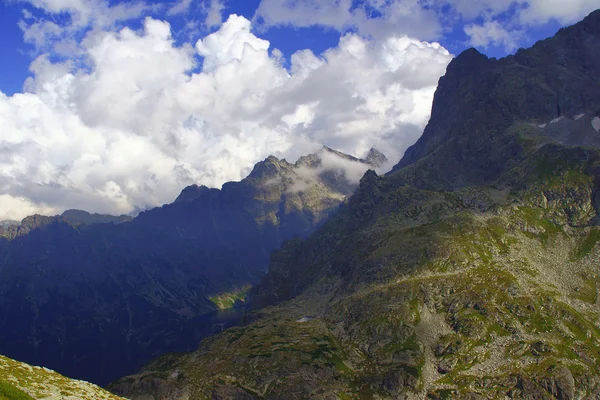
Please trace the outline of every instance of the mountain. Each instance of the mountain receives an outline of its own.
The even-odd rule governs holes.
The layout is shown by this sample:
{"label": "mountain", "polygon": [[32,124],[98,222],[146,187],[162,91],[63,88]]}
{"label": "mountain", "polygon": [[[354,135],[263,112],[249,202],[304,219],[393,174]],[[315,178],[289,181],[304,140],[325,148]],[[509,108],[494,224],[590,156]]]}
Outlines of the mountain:
{"label": "mountain", "polygon": [[121,222],[125,218],[94,215],[79,211],[69,211],[61,216],[49,217],[37,215],[25,218],[19,226],[0,230],[0,322],[0,353],[25,362],[46,366],[66,375],[103,385],[123,375],[134,372],[151,359],[166,352],[193,350],[201,338],[241,318],[240,311],[216,312],[221,309],[239,305],[249,287],[259,282],[268,267],[270,252],[292,237],[305,237],[323,222],[356,187],[360,176],[373,164],[325,148],[292,164],[272,156],[258,163],[248,177],[241,181],[225,183],[221,190],[194,186],[184,189],[174,203],[140,213],[134,220]]}
{"label": "mountain", "polygon": [[20,222],[8,220],[0,222],[0,237],[8,239],[13,239],[18,236],[25,235],[33,230],[52,223],[64,223],[72,226],[111,223],[115,224],[129,221],[133,218],[125,215],[115,216],[103,214],[92,214],[85,211],[72,209],[66,211],[61,214],[52,217],[39,215],[35,215],[27,217]]}
{"label": "mountain", "polygon": [[436,91],[431,119],[423,135],[391,172],[382,177],[369,170],[363,177],[357,190],[321,228],[304,240],[294,238],[274,252],[268,274],[251,292],[254,310],[242,324],[202,341],[197,352],[159,357],[136,374],[112,383],[111,390],[131,398],[292,399],[576,399],[600,398],[600,322],[598,261],[600,257],[600,151],[597,140],[600,111],[600,10],[579,23],[558,32],[556,36],[502,60],[489,59],[471,48],[451,62]]}
{"label": "mountain", "polygon": [[71,224],[85,224],[108,223],[120,223],[130,221],[132,217],[125,215],[116,216],[104,214],[100,214],[96,213],[92,214],[82,210],[70,209],[72,210],[67,210],[60,215]]}
{"label": "mountain", "polygon": [[63,399],[117,400],[122,398],[110,393],[93,384],[87,382],[70,379],[46,368],[36,367],[0,356],[0,399],[4,400]]}

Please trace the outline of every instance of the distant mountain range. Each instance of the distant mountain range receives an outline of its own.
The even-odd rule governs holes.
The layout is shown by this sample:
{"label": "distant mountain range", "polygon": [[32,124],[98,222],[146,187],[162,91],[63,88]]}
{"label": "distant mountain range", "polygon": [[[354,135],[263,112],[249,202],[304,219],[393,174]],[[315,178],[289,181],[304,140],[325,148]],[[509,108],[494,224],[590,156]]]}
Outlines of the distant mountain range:
{"label": "distant mountain range", "polygon": [[196,352],[161,356],[133,376],[124,377],[109,388],[132,399],[534,399],[600,399],[600,245],[600,9],[575,25],[561,30],[554,36],[504,59],[490,59],[471,48],[452,60],[435,93],[431,118],[423,134],[391,172],[382,177],[368,170],[355,193],[340,207],[339,211],[307,238],[290,240],[274,253],[267,276],[250,293],[254,310],[243,323],[202,341]]}
{"label": "distant mountain range", "polygon": [[266,272],[271,252],[288,239],[307,236],[325,221],[354,190],[360,177],[367,169],[379,167],[387,159],[374,149],[364,161],[325,147],[316,153],[301,158],[294,164],[271,157],[257,164],[249,176],[240,182],[226,182],[221,190],[194,185],[184,189],[174,203],[143,212],[133,219],[69,210],[59,216],[49,217],[37,215],[25,218],[21,223],[0,228],[0,322],[0,353],[19,360],[51,368],[69,376],[103,384],[137,370],[145,363],[164,352],[193,350],[202,336],[212,333],[212,324],[224,322],[210,313],[239,303],[250,285],[257,284]]}
{"label": "distant mountain range", "polygon": [[129,221],[134,218],[126,215],[116,216],[96,213],[92,214],[82,210],[71,209],[64,212],[60,215],[52,217],[37,215],[27,217],[20,222],[11,220],[0,221],[0,237],[12,239],[20,235],[29,233],[32,229],[53,222],[60,222],[67,223],[74,226],[79,225],[84,225],[108,223],[120,223]]}

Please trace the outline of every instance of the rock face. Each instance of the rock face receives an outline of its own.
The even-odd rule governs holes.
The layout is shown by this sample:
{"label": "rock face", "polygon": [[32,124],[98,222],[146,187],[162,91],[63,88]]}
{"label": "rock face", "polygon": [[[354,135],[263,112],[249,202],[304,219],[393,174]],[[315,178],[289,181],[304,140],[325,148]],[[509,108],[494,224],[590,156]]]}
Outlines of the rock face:
{"label": "rock face", "polygon": [[593,114],[600,111],[600,39],[600,11],[596,11],[574,26],[560,30],[554,37],[538,42],[532,49],[520,50],[515,55],[498,60],[488,58],[474,49],[467,50],[453,60],[448,67],[445,76],[441,78],[434,98],[431,118],[421,138],[407,150],[402,160],[394,168],[395,172],[414,163],[413,168],[404,169],[405,179],[420,187],[446,188],[494,182],[504,170],[506,157],[514,157],[519,149],[506,135],[507,129],[515,123],[523,121],[539,124],[545,124],[559,117],[572,117],[588,111]]}
{"label": "rock face", "polygon": [[[432,118],[423,136],[391,173],[383,177],[370,170],[363,177],[357,190],[321,228],[305,239],[291,240],[274,253],[268,275],[252,292],[255,310],[247,316],[246,323],[204,340],[194,353],[160,357],[136,374],[113,383],[112,390],[132,398],[291,399],[387,398],[400,399],[575,399],[600,398],[600,322],[598,260],[600,256],[600,151],[589,130],[576,122],[584,118],[590,126],[599,111],[600,83],[600,12],[595,12],[579,24],[560,31],[556,36],[504,60],[491,60],[471,49],[452,62],[436,93]],[[557,116],[568,118],[563,129],[555,125]]]}
{"label": "rock face", "polygon": [[239,301],[248,286],[258,283],[268,267],[270,253],[284,241],[296,236],[305,237],[323,222],[356,187],[358,180],[350,181],[345,171],[364,171],[372,166],[369,162],[324,149],[293,164],[271,157],[256,165],[250,176],[240,182],[226,183],[221,190],[193,186],[185,189],[174,203],[144,212],[131,221],[78,211],[69,211],[58,217],[33,216],[24,219],[20,225],[0,230],[4,238],[0,240],[0,322],[0,352],[19,360],[49,367],[67,375],[102,384],[135,371],[156,356],[171,351],[187,351],[195,349],[200,338],[212,333],[213,326],[230,323],[232,316],[203,315]]}
{"label": "rock face", "polygon": [[0,356],[0,398],[10,400],[31,400],[36,399],[59,400],[65,399],[90,400],[118,400],[122,398],[108,392],[95,385],[82,381],[70,379],[46,368],[33,366]]}

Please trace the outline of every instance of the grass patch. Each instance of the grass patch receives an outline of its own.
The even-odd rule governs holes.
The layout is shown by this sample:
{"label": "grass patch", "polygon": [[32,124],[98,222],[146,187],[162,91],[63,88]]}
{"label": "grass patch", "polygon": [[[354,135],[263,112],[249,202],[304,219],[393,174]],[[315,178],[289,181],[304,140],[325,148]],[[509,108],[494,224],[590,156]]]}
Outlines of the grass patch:
{"label": "grass patch", "polygon": [[23,391],[17,388],[11,384],[3,380],[0,380],[0,400],[33,400],[33,398],[29,395]]}
{"label": "grass patch", "polygon": [[600,240],[600,228],[593,227],[584,239],[578,242],[570,257],[571,261],[578,261],[582,259],[588,255],[592,252],[596,245]]}
{"label": "grass patch", "polygon": [[217,308],[223,310],[232,308],[237,304],[235,303],[244,302],[247,295],[251,287],[249,284],[240,288],[230,292],[224,293],[211,297],[210,300]]}

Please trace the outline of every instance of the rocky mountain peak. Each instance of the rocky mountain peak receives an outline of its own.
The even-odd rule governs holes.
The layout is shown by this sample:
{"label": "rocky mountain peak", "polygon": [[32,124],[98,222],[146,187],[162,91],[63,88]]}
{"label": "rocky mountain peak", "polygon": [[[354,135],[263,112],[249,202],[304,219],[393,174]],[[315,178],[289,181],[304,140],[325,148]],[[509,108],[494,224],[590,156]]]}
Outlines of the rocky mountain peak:
{"label": "rocky mountain peak", "polygon": [[[596,11],[579,23],[563,29],[553,37],[536,43],[532,48],[518,51],[516,55],[497,60],[488,58],[474,49],[468,49],[455,58],[448,66],[446,74],[441,78],[433,100],[431,118],[422,135],[414,145],[408,148],[399,164],[394,167],[393,172],[415,163],[426,164],[435,170],[435,179],[428,178],[417,183],[414,175],[408,179],[421,186],[434,184],[438,187],[456,187],[477,183],[490,182],[498,178],[506,166],[506,161],[519,153],[514,141],[506,136],[507,128],[518,122],[542,124],[562,116],[571,116],[584,112],[597,111],[600,107],[600,79],[600,25],[598,21],[600,13]],[[406,172],[423,176],[428,174],[421,164],[421,169]]]}
{"label": "rocky mountain peak", "polygon": [[210,190],[209,188],[203,185],[199,186],[195,184],[185,187],[177,198],[176,197],[175,203],[190,202],[194,201],[196,199],[204,193]]}
{"label": "rocky mountain peak", "polygon": [[256,164],[251,172],[248,177],[249,178],[261,179],[264,178],[271,178],[276,176],[280,174],[282,170],[286,170],[291,168],[291,164],[290,164],[284,159],[280,159],[272,155],[270,155],[264,160]]}
{"label": "rocky mountain peak", "polygon": [[388,160],[386,156],[375,148],[371,148],[367,154],[366,158],[365,156],[365,161],[371,165],[377,168],[382,167]]}

